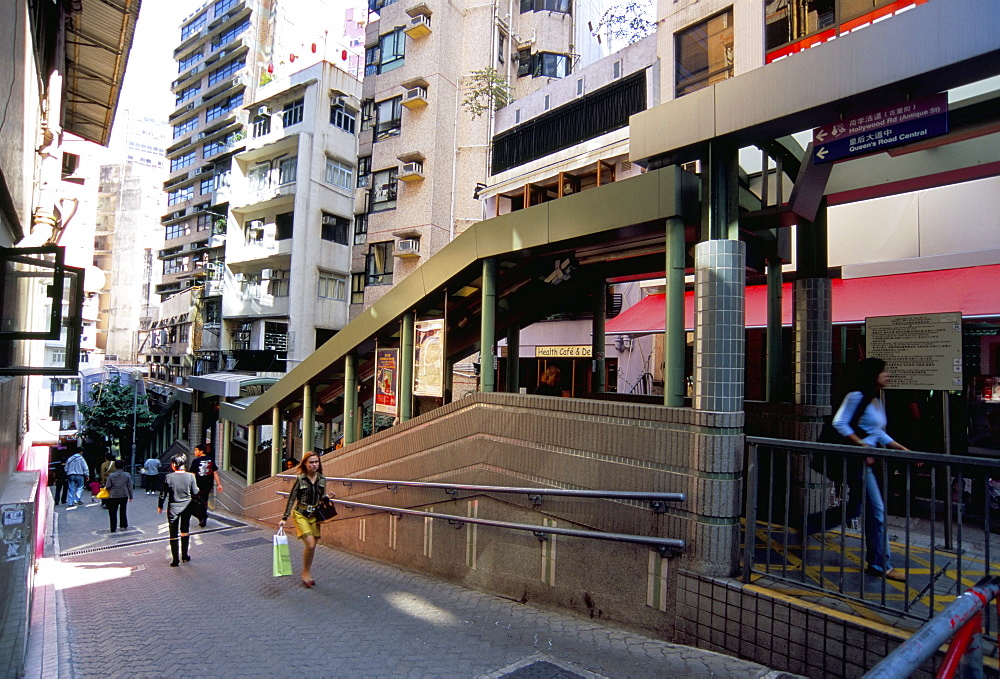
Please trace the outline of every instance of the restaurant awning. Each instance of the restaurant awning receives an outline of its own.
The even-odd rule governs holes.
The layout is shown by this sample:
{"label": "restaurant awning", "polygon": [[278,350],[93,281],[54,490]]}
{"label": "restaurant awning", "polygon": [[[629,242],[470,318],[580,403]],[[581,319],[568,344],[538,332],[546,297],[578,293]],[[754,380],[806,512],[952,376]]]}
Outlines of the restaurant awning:
{"label": "restaurant awning", "polygon": [[[835,324],[863,323],[866,317],[961,311],[964,317],[1000,316],[1000,297],[996,292],[1000,287],[1000,265],[986,266],[849,279],[832,280],[833,320]],[[619,335],[644,335],[664,332],[664,294],[654,294],[646,297],[607,322],[605,333]],[[745,298],[745,324],[747,328],[766,327],[767,286],[748,286]],[[792,283],[784,283],[782,299],[782,324],[787,326],[792,324]],[[685,295],[685,329],[692,330],[694,315],[694,292],[689,290]]]}

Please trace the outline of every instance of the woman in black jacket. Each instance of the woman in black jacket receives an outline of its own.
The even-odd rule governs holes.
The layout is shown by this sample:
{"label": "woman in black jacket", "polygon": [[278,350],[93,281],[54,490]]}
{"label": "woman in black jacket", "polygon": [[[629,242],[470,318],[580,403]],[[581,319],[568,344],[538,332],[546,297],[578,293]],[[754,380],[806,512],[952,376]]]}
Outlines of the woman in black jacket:
{"label": "woman in black jacket", "polygon": [[191,560],[188,553],[190,520],[192,512],[191,500],[198,492],[195,476],[186,471],[186,456],[177,454],[171,460],[173,472],[167,475],[160,490],[157,513],[162,513],[164,504],[167,503],[169,537],[172,557],[171,567],[179,566],[178,549],[178,536],[180,544],[180,560],[187,562]]}
{"label": "woman in black jacket", "polygon": [[120,460],[115,460],[114,465],[105,482],[105,488],[108,492],[109,496],[106,501],[109,513],[110,523],[110,532],[115,533],[118,526],[119,517],[122,530],[128,529],[127,504],[133,500],[133,489],[131,475],[124,470],[124,463]]}
{"label": "woman in black jacket", "polygon": [[290,491],[284,514],[279,526],[283,528],[289,517],[293,518],[298,538],[304,543],[303,564],[301,578],[304,587],[310,588],[316,584],[311,575],[311,569],[316,545],[321,538],[320,525],[315,516],[316,508],[324,497],[332,498],[333,494],[327,495],[325,489],[325,480],[319,455],[313,451],[307,451],[297,469],[298,475]]}

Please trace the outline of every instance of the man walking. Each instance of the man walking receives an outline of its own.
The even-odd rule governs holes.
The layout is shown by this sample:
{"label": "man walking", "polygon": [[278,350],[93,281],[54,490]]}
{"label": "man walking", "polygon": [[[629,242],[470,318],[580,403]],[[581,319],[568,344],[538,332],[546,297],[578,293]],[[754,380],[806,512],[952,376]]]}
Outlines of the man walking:
{"label": "man walking", "polygon": [[83,505],[81,498],[81,494],[84,486],[89,478],[89,469],[86,461],[82,455],[74,447],[74,452],[67,460],[65,465],[68,487],[68,492],[67,505]]}
{"label": "man walking", "polygon": [[190,464],[188,471],[194,474],[198,489],[197,502],[195,512],[198,516],[200,527],[206,527],[208,514],[208,501],[214,484],[217,491],[221,493],[223,489],[217,467],[213,458],[206,454],[206,445],[199,444],[194,447],[194,458]]}

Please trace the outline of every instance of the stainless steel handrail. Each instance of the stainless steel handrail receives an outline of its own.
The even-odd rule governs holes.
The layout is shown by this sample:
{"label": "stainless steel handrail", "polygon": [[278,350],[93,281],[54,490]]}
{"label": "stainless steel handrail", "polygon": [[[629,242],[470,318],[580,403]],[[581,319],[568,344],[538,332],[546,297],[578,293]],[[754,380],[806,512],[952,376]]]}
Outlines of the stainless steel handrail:
{"label": "stainless steel handrail", "polygon": [[[612,533],[507,522],[502,521],[397,508],[343,500],[335,498],[331,501],[348,507],[383,511],[393,514],[403,514],[445,520],[460,529],[461,524],[469,523],[531,532],[541,540],[545,540],[549,534],[616,541],[650,545],[656,548],[662,556],[670,556],[685,549],[687,543],[681,539],[665,538],[617,533]],[[288,496],[288,492],[276,491],[278,495]],[[288,475],[280,475],[286,479]]]}

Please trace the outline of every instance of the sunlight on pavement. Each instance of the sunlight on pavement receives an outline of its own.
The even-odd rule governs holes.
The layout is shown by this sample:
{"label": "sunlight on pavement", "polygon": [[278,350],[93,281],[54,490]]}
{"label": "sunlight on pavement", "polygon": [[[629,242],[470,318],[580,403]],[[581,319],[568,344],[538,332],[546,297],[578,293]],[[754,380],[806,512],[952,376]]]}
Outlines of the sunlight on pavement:
{"label": "sunlight on pavement", "polygon": [[386,602],[401,612],[415,618],[438,625],[454,625],[458,619],[453,614],[430,603],[425,599],[403,592],[390,592],[385,595]]}
{"label": "sunlight on pavement", "polygon": [[76,587],[114,580],[130,576],[133,570],[129,567],[122,566],[120,562],[74,562],[56,561],[51,558],[44,558],[39,560],[39,567],[35,582],[37,586],[53,585],[56,590],[64,590]]}

